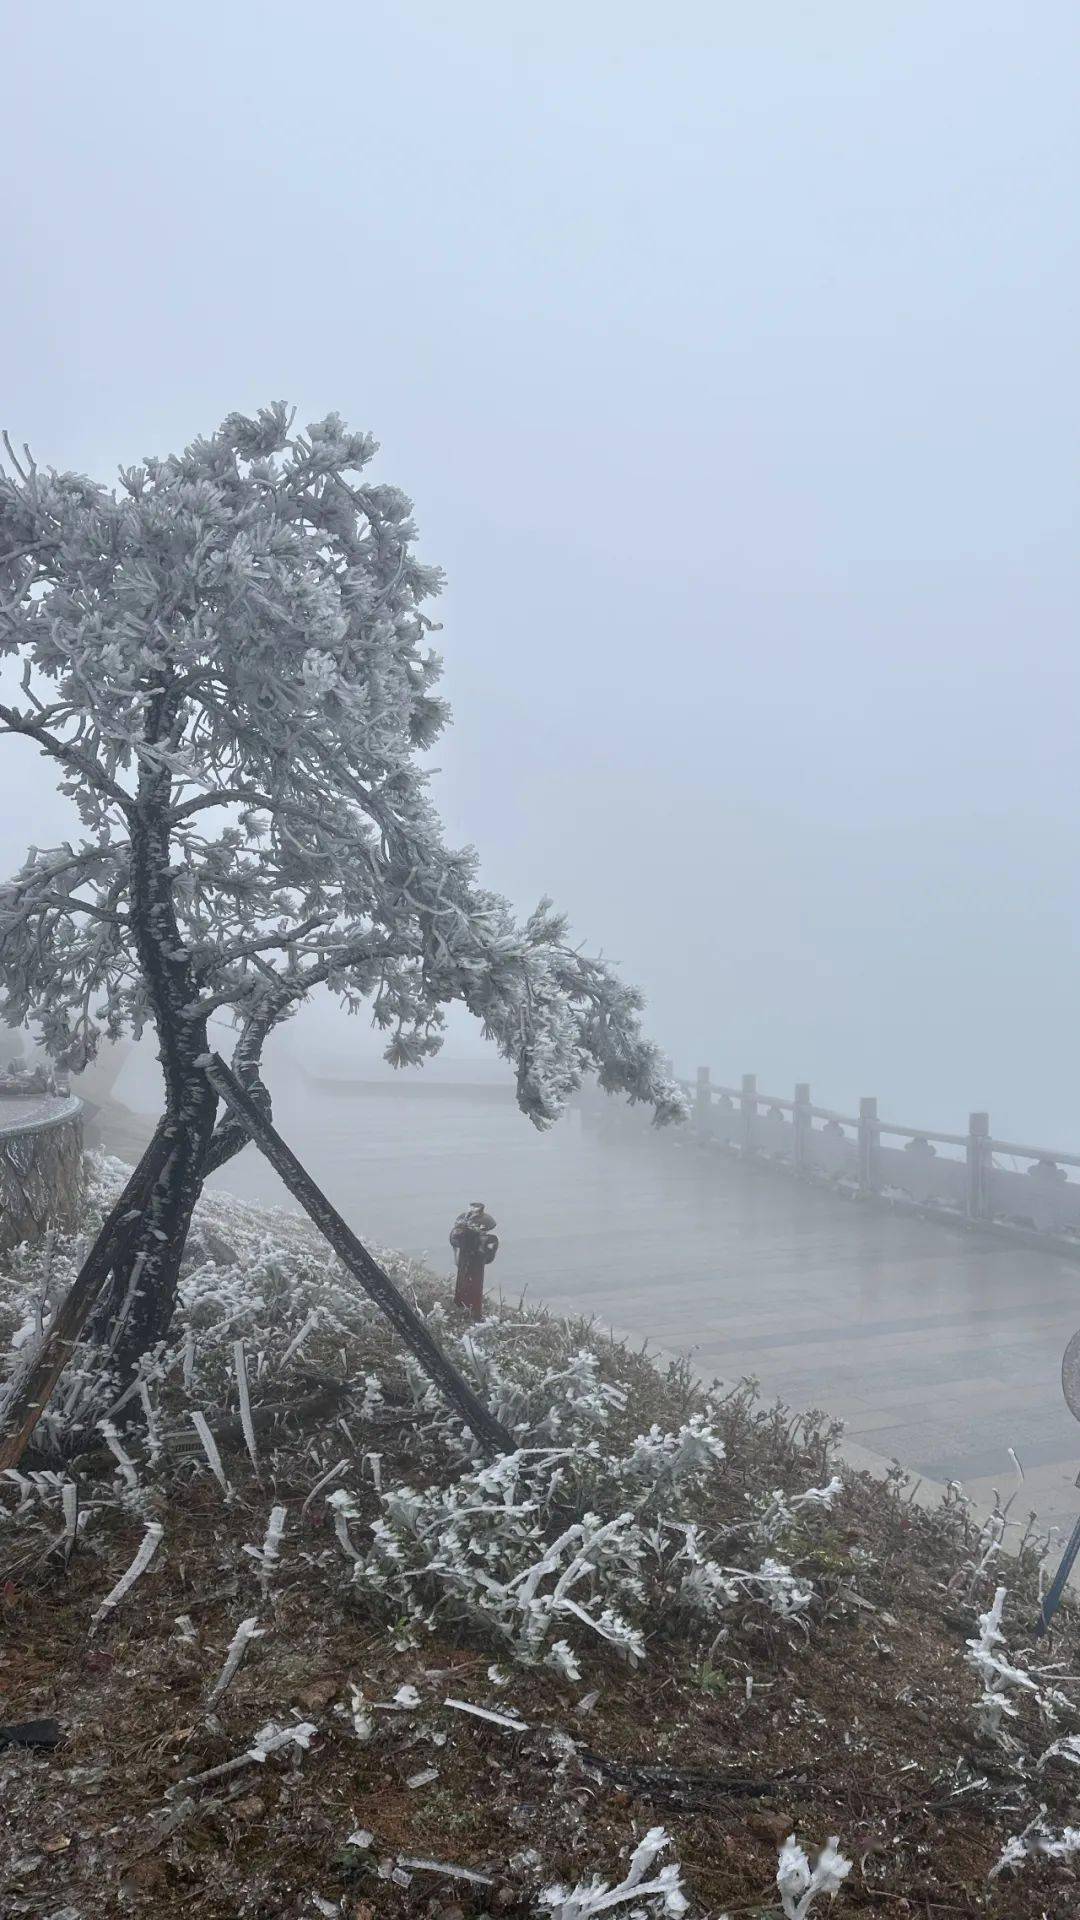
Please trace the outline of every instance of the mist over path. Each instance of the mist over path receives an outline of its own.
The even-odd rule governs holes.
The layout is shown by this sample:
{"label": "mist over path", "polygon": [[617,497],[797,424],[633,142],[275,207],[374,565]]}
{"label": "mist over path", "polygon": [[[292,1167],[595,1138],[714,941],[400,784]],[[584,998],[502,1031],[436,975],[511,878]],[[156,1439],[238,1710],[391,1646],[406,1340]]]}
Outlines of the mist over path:
{"label": "mist over path", "polygon": [[[280,1127],[356,1230],[374,1243],[426,1257],[437,1271],[451,1272],[450,1227],[464,1204],[481,1198],[496,1216],[502,1246],[488,1283],[511,1300],[523,1290],[563,1312],[590,1314],[659,1348],[692,1353],[697,1367],[732,1384],[748,1373],[796,1408],[818,1405],[845,1420],[847,1439],[937,1481],[957,1477],[979,1502],[1017,1484],[1007,1448],[1016,1448],[1027,1477],[1013,1511],[1072,1528],[1080,1498],[1073,1485],[1080,1460],[1080,1434],[1060,1395],[1060,1355],[1080,1321],[1080,1268],[1058,1258],[843,1199],[653,1134],[616,1140],[586,1128],[573,1112],[547,1134],[537,1134],[495,1089],[426,1091],[402,1083],[339,1094],[297,1084],[277,1116]],[[248,1148],[214,1183],[253,1201],[281,1204],[288,1199],[267,1163]]]}

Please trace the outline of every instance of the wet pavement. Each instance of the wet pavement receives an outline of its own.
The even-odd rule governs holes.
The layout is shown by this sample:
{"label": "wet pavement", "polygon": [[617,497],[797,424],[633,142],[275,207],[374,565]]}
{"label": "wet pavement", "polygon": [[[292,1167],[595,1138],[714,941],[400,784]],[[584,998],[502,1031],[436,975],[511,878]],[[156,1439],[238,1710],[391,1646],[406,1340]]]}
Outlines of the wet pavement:
{"label": "wet pavement", "polygon": [[[845,1420],[848,1440],[938,1482],[958,1478],[980,1504],[1017,1487],[1008,1448],[1018,1453],[1026,1478],[1013,1511],[1036,1507],[1044,1522],[1071,1527],[1079,1509],[1080,1430],[1061,1398],[1060,1362],[1067,1341],[1080,1324],[1080,1264],[851,1201],[666,1137],[605,1138],[573,1116],[539,1136],[507,1101],[401,1091],[327,1095],[307,1089],[277,1108],[277,1123],[354,1226],[374,1242],[425,1255],[441,1270],[450,1270],[449,1229],[464,1204],[482,1198],[497,1217],[502,1248],[488,1281],[512,1298],[524,1289],[562,1311],[588,1313],[659,1348],[692,1353],[698,1368],[732,1383],[748,1373],[794,1407],[819,1406]],[[249,1148],[218,1182],[250,1199],[284,1200],[274,1173]]]}

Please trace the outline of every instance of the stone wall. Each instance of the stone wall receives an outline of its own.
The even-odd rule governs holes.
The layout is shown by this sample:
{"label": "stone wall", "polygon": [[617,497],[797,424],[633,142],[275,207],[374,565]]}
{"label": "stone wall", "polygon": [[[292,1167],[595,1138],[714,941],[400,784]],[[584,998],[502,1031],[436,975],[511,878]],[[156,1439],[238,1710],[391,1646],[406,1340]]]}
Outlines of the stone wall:
{"label": "stone wall", "polygon": [[76,1226],[83,1190],[82,1104],[77,1098],[58,1096],[0,1098],[0,1252],[29,1239],[39,1239],[51,1226]]}

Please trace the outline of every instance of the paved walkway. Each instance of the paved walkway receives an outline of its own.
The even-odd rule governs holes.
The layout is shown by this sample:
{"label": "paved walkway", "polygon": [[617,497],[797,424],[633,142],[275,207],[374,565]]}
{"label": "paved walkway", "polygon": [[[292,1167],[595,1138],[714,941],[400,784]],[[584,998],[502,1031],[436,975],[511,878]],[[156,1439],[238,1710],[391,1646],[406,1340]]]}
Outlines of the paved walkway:
{"label": "paved walkway", "polygon": [[[978,1503],[991,1505],[995,1487],[1006,1497],[1018,1486],[1008,1447],[1016,1451],[1026,1476],[1013,1510],[1071,1530],[1079,1511],[1080,1428],[1064,1404],[1060,1382],[1061,1354],[1080,1323],[1080,1264],[859,1203],[689,1147],[646,1143],[632,1153],[660,1153],[669,1185],[681,1190],[685,1225],[673,1260],[650,1217],[649,1181],[643,1183],[626,1231],[650,1247],[656,1280],[628,1285],[609,1263],[591,1279],[590,1304],[611,1321],[670,1350],[692,1350],[698,1368],[728,1381],[751,1374],[794,1407],[820,1406],[845,1420],[847,1440],[940,1482],[957,1478]],[[551,1301],[569,1306],[576,1293],[553,1282],[544,1288]]]}

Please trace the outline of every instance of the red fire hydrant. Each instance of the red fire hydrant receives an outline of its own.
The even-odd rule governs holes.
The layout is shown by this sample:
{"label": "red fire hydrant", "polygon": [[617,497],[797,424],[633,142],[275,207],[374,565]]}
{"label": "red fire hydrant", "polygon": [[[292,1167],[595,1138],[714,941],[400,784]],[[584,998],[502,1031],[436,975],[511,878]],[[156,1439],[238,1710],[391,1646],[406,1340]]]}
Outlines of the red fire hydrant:
{"label": "red fire hydrant", "polygon": [[450,1243],[457,1253],[457,1274],[455,1304],[466,1309],[475,1320],[481,1318],[483,1313],[484,1268],[494,1260],[499,1244],[495,1231],[495,1220],[486,1210],[482,1202],[474,1202],[457,1217],[450,1235]]}

